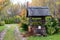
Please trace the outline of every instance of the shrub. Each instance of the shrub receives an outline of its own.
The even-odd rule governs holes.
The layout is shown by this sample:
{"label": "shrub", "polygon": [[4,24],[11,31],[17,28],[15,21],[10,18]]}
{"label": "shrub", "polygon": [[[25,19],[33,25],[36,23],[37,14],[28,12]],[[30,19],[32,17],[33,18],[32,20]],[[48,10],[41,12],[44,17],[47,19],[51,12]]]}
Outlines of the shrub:
{"label": "shrub", "polygon": [[56,29],[56,33],[59,33],[60,31],[60,27],[57,27]]}
{"label": "shrub", "polygon": [[53,19],[50,17],[46,18],[47,23],[46,21],[46,23],[47,33],[52,35],[53,34],[56,32],[56,28],[58,25],[58,24],[57,20],[53,18]]}
{"label": "shrub", "polygon": [[15,16],[14,19],[15,19],[15,23],[20,23],[20,16]]}
{"label": "shrub", "polygon": [[32,25],[42,25],[41,22],[32,22]]}
{"label": "shrub", "polygon": [[20,27],[22,27],[24,31],[28,31],[28,25],[23,23],[22,22],[22,26]]}
{"label": "shrub", "polygon": [[47,33],[51,35],[55,33],[56,29],[53,27],[48,27],[47,29]]}
{"label": "shrub", "polygon": [[8,18],[4,18],[4,20],[6,24],[10,24],[10,19]]}
{"label": "shrub", "polygon": [[0,21],[0,26],[4,26],[5,24],[5,22],[4,21]]}
{"label": "shrub", "polygon": [[20,17],[10,17],[8,18],[4,18],[5,23],[8,24],[19,23],[20,23]]}

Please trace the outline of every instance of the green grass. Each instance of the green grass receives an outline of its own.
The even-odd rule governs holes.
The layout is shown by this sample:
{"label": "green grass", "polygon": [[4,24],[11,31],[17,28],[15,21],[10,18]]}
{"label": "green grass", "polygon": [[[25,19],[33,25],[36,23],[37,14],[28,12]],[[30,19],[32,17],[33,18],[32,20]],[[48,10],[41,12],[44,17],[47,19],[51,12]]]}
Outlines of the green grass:
{"label": "green grass", "polygon": [[[58,34],[50,35],[45,36],[47,37],[37,36],[31,36],[26,39],[31,40],[60,40],[60,33],[56,33]],[[20,32],[25,32],[21,29],[20,27]]]}
{"label": "green grass", "polygon": [[19,28],[20,33],[21,32],[26,32],[22,29],[24,28]]}
{"label": "green grass", "polygon": [[5,28],[5,26],[0,26],[0,32],[2,32]]}
{"label": "green grass", "polygon": [[9,28],[4,38],[4,40],[15,40],[14,33],[14,28],[16,27],[12,26],[11,26],[10,30]]}
{"label": "green grass", "polygon": [[50,35],[46,37],[40,37],[42,36],[38,37],[40,36],[34,36],[28,37],[28,40],[60,40],[60,32],[59,34],[51,35]]}

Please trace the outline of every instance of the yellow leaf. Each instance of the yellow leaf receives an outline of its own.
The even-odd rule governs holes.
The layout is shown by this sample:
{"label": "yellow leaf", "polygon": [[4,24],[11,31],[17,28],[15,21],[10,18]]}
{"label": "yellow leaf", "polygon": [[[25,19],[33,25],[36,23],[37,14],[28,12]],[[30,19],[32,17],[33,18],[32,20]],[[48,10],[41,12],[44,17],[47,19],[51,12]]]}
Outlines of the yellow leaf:
{"label": "yellow leaf", "polygon": [[1,5],[0,7],[0,11],[2,9]]}
{"label": "yellow leaf", "polygon": [[56,2],[56,4],[60,4],[60,2]]}

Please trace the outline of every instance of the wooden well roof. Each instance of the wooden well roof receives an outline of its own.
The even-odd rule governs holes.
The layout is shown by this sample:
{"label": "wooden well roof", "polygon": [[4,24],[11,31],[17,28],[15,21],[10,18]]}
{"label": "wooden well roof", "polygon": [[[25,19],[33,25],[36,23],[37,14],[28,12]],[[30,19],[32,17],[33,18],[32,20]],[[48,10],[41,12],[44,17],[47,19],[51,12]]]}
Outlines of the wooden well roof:
{"label": "wooden well roof", "polygon": [[50,16],[50,12],[48,7],[28,7],[27,12],[27,16],[30,17],[37,17],[46,16]]}

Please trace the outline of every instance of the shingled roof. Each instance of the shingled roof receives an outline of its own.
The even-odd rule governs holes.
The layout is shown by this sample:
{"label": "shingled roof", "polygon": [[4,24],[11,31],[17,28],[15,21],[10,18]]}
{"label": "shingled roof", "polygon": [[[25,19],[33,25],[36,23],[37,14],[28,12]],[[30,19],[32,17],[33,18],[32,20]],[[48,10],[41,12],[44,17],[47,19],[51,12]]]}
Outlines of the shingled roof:
{"label": "shingled roof", "polygon": [[28,7],[28,9],[27,16],[30,17],[36,17],[39,16],[37,17],[44,16],[50,16],[50,12],[48,7]]}

